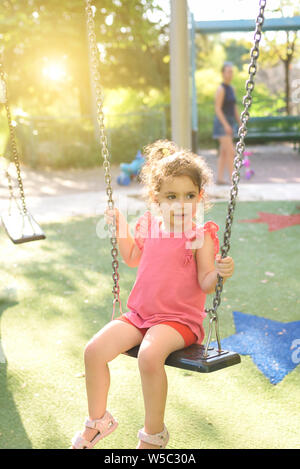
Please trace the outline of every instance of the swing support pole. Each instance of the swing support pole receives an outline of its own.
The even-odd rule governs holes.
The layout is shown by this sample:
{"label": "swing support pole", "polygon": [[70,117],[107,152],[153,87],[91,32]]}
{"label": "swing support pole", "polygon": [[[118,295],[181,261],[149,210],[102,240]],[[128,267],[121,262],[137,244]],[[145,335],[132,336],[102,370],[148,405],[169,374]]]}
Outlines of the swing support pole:
{"label": "swing support pole", "polygon": [[191,104],[189,95],[190,81],[189,42],[188,23],[187,12],[187,0],[171,0],[170,46],[170,74],[171,96],[171,112],[172,140],[180,147],[187,148],[191,148],[191,115],[190,110]]}

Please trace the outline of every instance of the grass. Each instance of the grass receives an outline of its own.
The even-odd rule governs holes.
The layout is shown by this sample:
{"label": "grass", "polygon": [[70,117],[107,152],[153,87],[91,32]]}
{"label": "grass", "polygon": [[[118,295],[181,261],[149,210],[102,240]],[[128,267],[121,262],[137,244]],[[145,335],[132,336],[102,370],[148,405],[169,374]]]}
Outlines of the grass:
{"label": "grass", "polygon": [[[72,218],[62,224],[54,223],[43,226],[48,238],[44,241],[16,246],[0,231],[1,277],[3,286],[17,283],[19,300],[0,304],[0,337],[6,363],[0,363],[0,448],[67,448],[75,432],[80,429],[87,412],[83,360],[83,349],[88,339],[110,320],[112,311],[110,243],[96,237],[97,218]],[[208,375],[202,375],[166,366],[169,384],[167,407],[165,420],[171,436],[168,448],[299,448],[300,366],[274,387],[247,356],[242,356],[242,364]],[[235,259],[236,271],[234,277],[226,283],[220,310],[221,333],[224,338],[234,333],[232,311],[236,310],[285,322],[299,320],[299,301],[300,267],[295,254],[299,241],[299,225],[270,233],[264,224],[237,223],[239,219],[256,218],[258,211],[267,211],[275,213],[296,213],[296,203],[290,202],[238,203],[232,235],[231,255]],[[137,443],[136,432],[143,426],[144,408],[137,362],[132,358],[121,355],[110,364],[111,380],[108,409],[119,420],[119,428],[97,447],[113,449],[135,448]],[[136,271],[120,262],[121,296],[124,311],[128,294],[134,282]],[[220,203],[215,205],[207,217],[220,225],[222,241],[226,204]],[[266,271],[275,273],[273,277],[265,276]]]}

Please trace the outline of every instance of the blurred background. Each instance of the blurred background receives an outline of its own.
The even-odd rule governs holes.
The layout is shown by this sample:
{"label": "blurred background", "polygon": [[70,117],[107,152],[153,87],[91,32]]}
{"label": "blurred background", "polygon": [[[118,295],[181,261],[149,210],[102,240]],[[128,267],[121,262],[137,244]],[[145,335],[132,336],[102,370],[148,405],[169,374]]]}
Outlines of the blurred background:
{"label": "blurred background", "polygon": [[[95,107],[91,82],[84,0],[2,0],[0,6],[0,47],[4,57],[10,105],[23,163],[33,168],[88,168],[99,164],[99,152],[95,128]],[[158,138],[170,138],[169,37],[170,5],[168,0],[94,0],[97,39],[101,63],[101,79],[105,98],[104,107],[112,163],[129,162],[144,145]],[[221,82],[220,65],[226,60],[234,63],[234,85],[239,104],[244,94],[252,37],[250,33],[223,33],[207,35],[196,34],[196,76],[199,148],[214,148],[211,135],[214,112],[214,97],[217,86]],[[251,116],[300,115],[300,99],[292,99],[300,85],[300,47],[299,32],[266,32],[263,38],[259,69]],[[195,0],[190,0],[189,7],[196,20],[256,18],[258,11],[258,1],[232,0],[225,2],[221,0],[210,0],[209,5]],[[266,17],[296,16],[300,13],[299,0],[269,0]],[[9,134],[3,108],[0,115],[0,156],[6,154]]]}

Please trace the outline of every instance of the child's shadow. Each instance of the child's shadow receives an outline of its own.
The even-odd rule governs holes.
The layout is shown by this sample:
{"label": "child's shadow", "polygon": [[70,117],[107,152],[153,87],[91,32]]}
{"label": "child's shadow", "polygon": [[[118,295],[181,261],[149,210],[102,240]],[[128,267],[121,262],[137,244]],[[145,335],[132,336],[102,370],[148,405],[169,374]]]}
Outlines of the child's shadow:
{"label": "child's shadow", "polygon": [[[5,356],[5,351],[1,339],[1,327],[0,330],[0,449],[27,449],[32,447],[31,443],[28,437],[17,409],[12,392],[9,390],[7,372],[7,360]],[[17,304],[15,301],[0,302],[0,318],[5,310]]]}

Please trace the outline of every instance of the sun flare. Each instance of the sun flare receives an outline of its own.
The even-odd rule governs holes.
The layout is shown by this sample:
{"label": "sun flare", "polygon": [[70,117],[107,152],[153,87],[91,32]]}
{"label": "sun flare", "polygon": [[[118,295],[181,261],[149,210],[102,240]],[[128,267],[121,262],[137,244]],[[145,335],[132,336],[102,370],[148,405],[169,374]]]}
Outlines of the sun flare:
{"label": "sun flare", "polygon": [[42,71],[44,76],[49,79],[53,81],[60,81],[66,78],[66,71],[63,65],[56,63],[52,63],[44,67]]}

